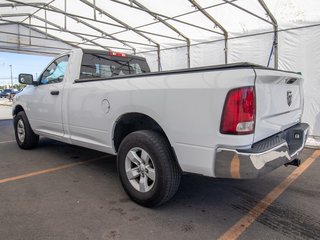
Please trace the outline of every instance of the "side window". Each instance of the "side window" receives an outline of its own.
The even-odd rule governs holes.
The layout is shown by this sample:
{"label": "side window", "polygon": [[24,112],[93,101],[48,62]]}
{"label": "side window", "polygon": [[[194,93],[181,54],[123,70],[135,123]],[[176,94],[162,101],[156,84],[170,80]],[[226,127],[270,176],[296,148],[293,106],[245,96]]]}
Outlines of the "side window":
{"label": "side window", "polygon": [[40,78],[40,84],[50,84],[55,83],[62,82],[63,79],[67,68],[69,56],[63,56],[53,61],[43,73]]}

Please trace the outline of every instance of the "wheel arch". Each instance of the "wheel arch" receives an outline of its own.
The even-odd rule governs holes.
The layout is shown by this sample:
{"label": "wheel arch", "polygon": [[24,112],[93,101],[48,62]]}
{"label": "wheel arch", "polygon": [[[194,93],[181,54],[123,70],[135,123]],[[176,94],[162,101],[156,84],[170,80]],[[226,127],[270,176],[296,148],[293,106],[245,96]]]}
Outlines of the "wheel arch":
{"label": "wheel arch", "polygon": [[131,113],[126,113],[119,116],[114,125],[113,130],[112,136],[113,146],[115,150],[115,152],[118,152],[119,147],[123,139],[129,134],[136,131],[143,130],[150,130],[155,131],[163,135],[167,140],[170,144],[170,141],[167,135],[164,130],[156,120],[155,120],[151,117],[143,113],[135,112],[129,112]]}
{"label": "wheel arch", "polygon": [[19,112],[24,111],[24,108],[20,105],[16,105],[13,110],[12,112],[13,116],[16,116]]}

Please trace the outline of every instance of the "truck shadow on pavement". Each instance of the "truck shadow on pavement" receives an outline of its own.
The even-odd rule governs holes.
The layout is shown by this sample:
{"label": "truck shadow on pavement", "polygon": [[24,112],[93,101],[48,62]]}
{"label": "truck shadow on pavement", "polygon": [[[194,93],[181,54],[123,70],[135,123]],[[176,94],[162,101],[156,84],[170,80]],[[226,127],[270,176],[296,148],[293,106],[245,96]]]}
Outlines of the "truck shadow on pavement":
{"label": "truck shadow on pavement", "polygon": [[[87,203],[87,208],[98,217],[101,211],[107,216],[115,218],[125,218],[132,223],[150,225],[160,222],[163,228],[169,231],[178,231],[182,234],[189,234],[197,236],[203,227],[214,226],[220,234],[248,212],[269,192],[291,173],[291,169],[287,168],[280,169],[259,179],[247,180],[217,179],[188,174],[182,176],[180,187],[173,199],[164,205],[153,209],[148,209],[140,206],[131,201],[122,188],[117,172],[116,157],[100,152],[59,142],[45,138],[41,138],[38,147],[33,150],[24,151],[19,149],[15,143],[10,143],[10,147],[20,154],[22,159],[26,156],[48,162],[52,165],[61,165],[83,161],[105,156],[106,158],[91,162],[85,163],[80,167],[72,168],[64,170],[59,173],[60,181],[64,178],[68,179],[70,172],[72,172],[71,190],[67,191],[80,192],[84,197],[90,196],[91,201],[100,206],[98,210],[92,209],[91,203]],[[319,216],[307,214],[300,209],[291,207],[285,203],[278,201],[270,206],[264,214],[257,219],[258,222],[288,238],[301,239],[311,238],[320,240],[320,233]],[[0,137],[13,138],[12,120],[0,120]],[[305,190],[300,194],[304,196],[309,195],[320,199],[320,192],[316,190],[312,192]],[[144,221],[152,216],[154,220],[148,222]],[[313,152],[306,152],[305,157],[309,156]],[[24,164],[33,164],[28,161]]]}
{"label": "truck shadow on pavement", "polygon": [[[116,157],[105,154],[108,159],[102,159],[85,165],[90,170],[90,174],[106,180],[105,184],[113,187],[103,189],[105,196],[112,196],[116,190],[117,198],[109,198],[107,202],[110,211],[114,211],[123,216],[127,214],[132,208],[136,208],[143,212],[155,214],[167,218],[172,218],[172,212],[176,212],[180,215],[173,217],[181,222],[180,231],[186,233],[196,231],[201,225],[205,225],[209,222],[217,224],[222,224],[221,229],[226,225],[230,225],[247,213],[291,172],[295,168],[286,168],[277,170],[269,175],[256,179],[248,180],[218,179],[189,174],[182,175],[180,188],[174,198],[166,204],[154,209],[147,209],[139,206],[132,202],[123,191],[117,174]],[[289,238],[300,239],[311,238],[320,239],[319,217],[309,215],[298,209],[290,207],[286,203],[274,202],[267,210],[257,221],[267,227]],[[68,155],[71,162],[86,157],[92,158],[104,155],[103,153],[46,139],[42,139],[39,148],[44,150],[53,154],[63,155],[63,159]],[[320,191],[314,191],[308,194],[319,199],[320,195]],[[304,154],[305,158],[311,155],[312,150]],[[309,193],[306,189],[302,194],[305,196]]]}

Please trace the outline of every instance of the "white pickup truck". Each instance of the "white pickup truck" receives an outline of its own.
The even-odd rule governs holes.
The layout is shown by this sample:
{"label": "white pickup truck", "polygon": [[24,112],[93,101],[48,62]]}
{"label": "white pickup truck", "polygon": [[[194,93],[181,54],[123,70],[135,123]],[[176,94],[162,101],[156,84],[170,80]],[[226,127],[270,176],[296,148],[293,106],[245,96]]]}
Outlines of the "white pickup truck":
{"label": "white pickup truck", "polygon": [[119,175],[123,186],[128,195],[139,204],[150,207],[162,204],[170,199],[178,189],[181,174],[189,172],[212,177],[233,178],[255,178],[285,164],[298,165],[297,155],[303,149],[308,132],[309,126],[301,121],[303,109],[303,99],[302,78],[300,74],[272,69],[246,63],[215,66],[151,73],[144,58],[120,53],[102,51],[75,49],[53,60],[36,81],[30,74],[19,74],[19,82],[30,85],[15,97],[13,106],[14,126],[17,144],[23,149],[29,149],[38,145],[39,135],[72,144],[116,155]]}

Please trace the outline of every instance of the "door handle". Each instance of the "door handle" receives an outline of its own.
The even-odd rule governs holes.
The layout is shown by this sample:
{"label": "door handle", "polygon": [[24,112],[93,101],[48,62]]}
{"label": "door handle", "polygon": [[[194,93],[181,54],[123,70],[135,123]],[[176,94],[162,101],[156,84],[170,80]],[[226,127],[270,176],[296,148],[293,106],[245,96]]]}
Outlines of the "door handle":
{"label": "door handle", "polygon": [[53,95],[59,95],[59,91],[57,90],[55,91],[51,91],[50,94]]}

